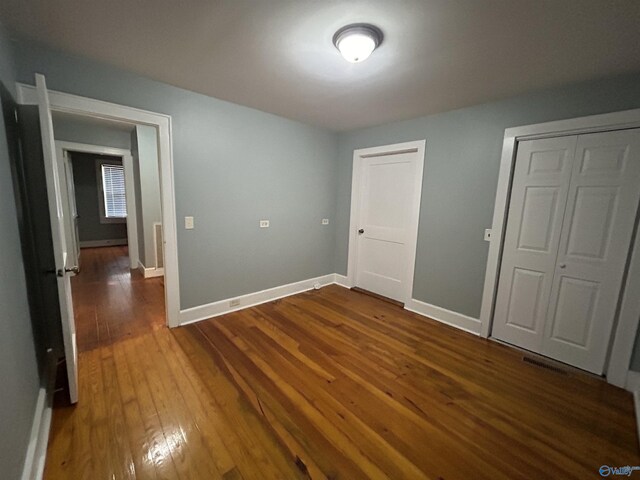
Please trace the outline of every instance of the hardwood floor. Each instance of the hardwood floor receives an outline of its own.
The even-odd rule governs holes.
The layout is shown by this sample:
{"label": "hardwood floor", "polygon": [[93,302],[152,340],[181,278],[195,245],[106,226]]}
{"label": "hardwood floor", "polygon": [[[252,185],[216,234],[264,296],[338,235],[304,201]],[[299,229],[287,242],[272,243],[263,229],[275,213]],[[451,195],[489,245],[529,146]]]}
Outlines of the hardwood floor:
{"label": "hardwood floor", "polygon": [[[631,395],[583,373],[562,374],[524,363],[520,352],[420,317],[383,301],[335,286],[330,286],[187,326],[171,330],[149,321],[146,328],[96,344],[79,354],[80,400],[77,406],[55,408],[45,474],[46,478],[98,479],[115,478],[257,479],[338,478],[446,479],[597,478],[600,465],[640,465]],[[107,318],[141,310],[114,294],[100,304]]]}
{"label": "hardwood floor", "polygon": [[152,328],[165,326],[163,277],[144,279],[139,270],[129,270],[128,251],[126,245],[113,247],[89,248],[81,250],[81,273],[71,279],[78,346],[79,352],[110,344],[117,340],[148,332]]}

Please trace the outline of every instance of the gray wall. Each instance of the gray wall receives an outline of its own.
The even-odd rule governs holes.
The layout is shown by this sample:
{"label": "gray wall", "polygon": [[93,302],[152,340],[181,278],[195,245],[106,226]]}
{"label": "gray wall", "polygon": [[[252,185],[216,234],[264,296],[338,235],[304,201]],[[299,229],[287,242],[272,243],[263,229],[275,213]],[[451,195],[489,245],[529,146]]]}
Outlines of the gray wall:
{"label": "gray wall", "polygon": [[479,318],[488,249],[488,243],[483,240],[484,229],[491,226],[504,128],[561,119],[640,107],[640,73],[544,91],[463,109],[346,133],[339,135],[339,150],[336,228],[336,273],[346,274],[347,265],[353,149],[422,139],[426,139],[426,149],[413,298],[473,317]]}
{"label": "gray wall", "polygon": [[[0,302],[1,308],[0,321],[0,406],[0,468],[3,478],[19,479],[22,471],[40,383],[26,291],[26,282],[19,235],[9,154],[4,121],[0,115]],[[4,31],[0,26],[0,81],[14,96],[14,70],[9,41]]]}
{"label": "gray wall", "polygon": [[156,128],[139,125],[132,134],[132,149],[135,185],[139,251],[140,262],[147,268],[156,268],[155,256],[154,223],[162,223],[162,216],[160,186],[159,165]]}
{"label": "gray wall", "polygon": [[[53,51],[28,42],[19,42],[16,51],[17,76],[20,81],[33,84],[36,71],[45,74],[49,88],[172,115],[181,300],[182,309],[334,272],[335,223],[322,227],[321,218],[330,218],[335,211],[337,140],[333,133],[252,109],[236,105],[167,85],[104,65]],[[185,215],[195,216],[195,230],[183,230]],[[258,229],[259,219],[270,219],[270,229]]]}
{"label": "gray wall", "polygon": [[55,139],[58,140],[110,147],[130,150],[131,146],[131,141],[130,132],[123,130],[88,122],[81,117],[73,118],[64,117],[62,118],[54,116],[53,122]]}
{"label": "gray wall", "polygon": [[116,164],[122,164],[121,158],[100,155],[72,152],[71,157],[73,169],[76,204],[77,211],[79,216],[78,223],[79,238],[80,242],[90,241],[127,239],[126,223],[101,223],[98,190],[98,182],[96,166],[96,160],[104,159]]}

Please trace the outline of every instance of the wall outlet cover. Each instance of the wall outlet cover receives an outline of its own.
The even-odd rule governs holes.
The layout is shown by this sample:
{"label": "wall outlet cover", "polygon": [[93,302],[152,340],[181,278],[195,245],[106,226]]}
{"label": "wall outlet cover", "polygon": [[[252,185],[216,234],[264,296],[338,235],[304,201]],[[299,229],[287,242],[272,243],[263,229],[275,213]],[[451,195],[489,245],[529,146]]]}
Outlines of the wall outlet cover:
{"label": "wall outlet cover", "polygon": [[194,217],[192,216],[185,216],[185,229],[193,229],[194,227]]}
{"label": "wall outlet cover", "polygon": [[259,228],[267,228],[271,225],[270,224],[269,220],[260,220],[259,226],[261,227]]}
{"label": "wall outlet cover", "polygon": [[329,219],[325,218],[323,219],[322,220],[322,225],[328,225],[329,223]]}
{"label": "wall outlet cover", "polygon": [[484,240],[487,241],[491,241],[492,230],[490,229],[485,229],[484,236]]}
{"label": "wall outlet cover", "polygon": [[234,299],[229,301],[229,307],[235,307],[240,305],[240,299]]}

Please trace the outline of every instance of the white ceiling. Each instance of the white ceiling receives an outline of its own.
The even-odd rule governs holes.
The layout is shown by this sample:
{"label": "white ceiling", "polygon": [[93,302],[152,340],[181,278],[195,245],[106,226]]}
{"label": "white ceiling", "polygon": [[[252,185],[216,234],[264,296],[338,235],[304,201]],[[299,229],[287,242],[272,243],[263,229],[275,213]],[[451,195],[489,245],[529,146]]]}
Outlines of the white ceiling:
{"label": "white ceiling", "polygon": [[[626,72],[640,71],[640,0],[187,0],[2,0],[0,10],[3,22],[16,32],[59,49],[81,55],[181,87],[334,130],[345,130],[428,114],[515,95],[530,90]],[[346,63],[332,45],[332,36],[339,27],[352,22],[370,22],[381,28],[386,36],[382,45],[368,60],[358,65]]]}

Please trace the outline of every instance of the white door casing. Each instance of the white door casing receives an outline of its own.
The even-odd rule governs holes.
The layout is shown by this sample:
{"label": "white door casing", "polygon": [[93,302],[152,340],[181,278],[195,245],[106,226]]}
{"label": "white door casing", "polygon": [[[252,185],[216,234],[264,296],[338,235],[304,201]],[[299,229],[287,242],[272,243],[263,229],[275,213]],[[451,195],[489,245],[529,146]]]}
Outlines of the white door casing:
{"label": "white door casing", "polygon": [[545,331],[543,354],[597,374],[603,373],[606,357],[628,257],[640,196],[640,129],[579,135],[559,249],[556,271]]}
{"label": "white door casing", "polygon": [[71,292],[70,277],[66,268],[67,247],[65,237],[65,225],[63,213],[63,199],[60,176],[61,169],[56,156],[52,118],[45,78],[42,74],[36,74],[36,85],[44,164],[45,169],[51,228],[62,328],[70,397],[71,403],[76,403],[78,399],[77,366],[78,359],[77,354],[75,324]]}
{"label": "white door casing", "polygon": [[348,275],[350,284],[405,303],[411,299],[413,283],[424,157],[424,141],[418,141],[354,151],[352,191],[351,226]]}
{"label": "white door casing", "polygon": [[501,268],[494,320],[493,335],[497,338],[533,351],[541,351],[546,312],[549,302],[570,178],[577,137],[560,137],[558,138],[523,141],[518,146]]}
{"label": "white door casing", "polygon": [[[538,140],[521,141],[518,147],[495,311],[493,333],[495,337],[597,374],[603,372],[634,226],[640,194],[640,130],[624,130]],[[563,167],[558,162],[556,187],[532,184],[535,156],[549,155],[547,148],[555,144],[566,160]],[[542,192],[547,188],[546,202],[540,199],[546,195],[533,195]]]}

